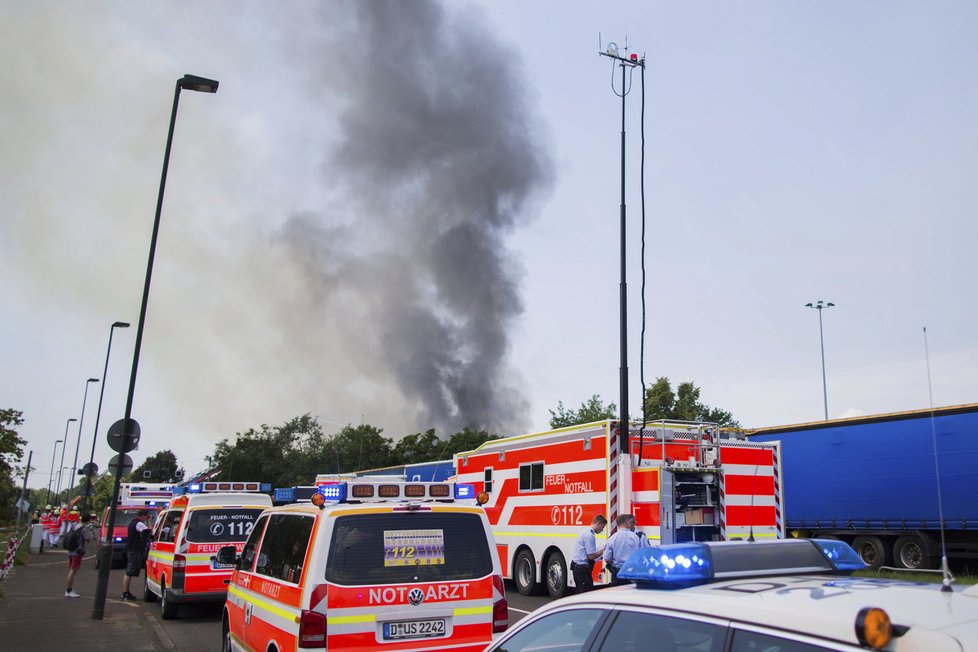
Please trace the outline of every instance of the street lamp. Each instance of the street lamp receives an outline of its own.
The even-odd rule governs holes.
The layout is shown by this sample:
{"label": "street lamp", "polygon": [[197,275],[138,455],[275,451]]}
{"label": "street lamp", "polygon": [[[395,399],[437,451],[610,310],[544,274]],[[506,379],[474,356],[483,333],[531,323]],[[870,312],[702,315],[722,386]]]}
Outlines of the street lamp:
{"label": "street lamp", "polygon": [[66,425],[64,444],[62,447],[62,451],[59,468],[59,473],[56,494],[60,502],[60,496],[62,477],[62,473],[64,469],[63,465],[64,459],[64,454],[67,443],[67,434],[68,428],[71,422],[78,421],[74,418],[68,418]]}
{"label": "street lamp", "polygon": [[[173,101],[165,149],[159,190],[140,311],[135,340],[132,365],[120,445],[121,451],[126,451],[132,429],[131,416],[140,353],[155,253],[158,236],[167,173],[180,94],[180,90],[186,90],[209,93],[216,93],[219,85],[218,81],[187,74],[176,81]],[[111,546],[103,546],[100,550],[100,554],[106,554],[100,560],[98,578],[91,617],[100,621],[103,617],[109,574]],[[117,505],[123,466],[120,462],[116,469],[111,500],[111,506]],[[115,524],[116,509],[109,510],[108,532],[112,532]]]}
{"label": "street lamp", "polygon": [[90,384],[99,382],[99,378],[89,378],[86,382],[81,415],[79,423],[74,459],[71,476],[71,482],[69,486],[69,491],[74,488],[75,475],[77,470],[78,458],[78,454],[80,446],[80,442],[86,403],[87,403],[87,392]]}
{"label": "street lamp", "polygon": [[823,327],[822,316],[822,310],[836,306],[831,302],[823,302],[823,300],[818,300],[814,303],[806,303],[806,307],[812,308],[818,310],[819,322],[820,341],[823,385],[824,417],[826,421],[828,420],[827,403],[827,394],[824,349]]}
{"label": "street lamp", "polygon": [[[98,407],[89,464],[93,463],[98,434],[99,421],[106,383],[108,366],[111,349],[113,333],[115,328],[127,328],[131,325],[126,322],[117,321],[111,325],[103,377]],[[86,482],[82,504],[82,513],[87,512],[89,496],[91,489],[91,473],[86,474]]]}
{"label": "street lamp", "polygon": [[54,462],[56,454],[58,444],[60,443],[64,444],[64,440],[59,439],[55,441],[53,453],[52,458],[51,467],[49,475],[49,482],[47,488],[47,497],[45,502],[46,506],[50,504],[50,493],[51,487],[53,480],[54,475],[53,474]]}

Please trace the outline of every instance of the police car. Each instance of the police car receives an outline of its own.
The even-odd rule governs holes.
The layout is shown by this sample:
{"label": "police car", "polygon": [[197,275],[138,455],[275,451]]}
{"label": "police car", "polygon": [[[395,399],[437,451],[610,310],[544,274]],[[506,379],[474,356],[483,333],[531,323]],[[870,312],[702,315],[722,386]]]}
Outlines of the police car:
{"label": "police car", "polygon": [[638,652],[804,652],[873,649],[901,652],[978,651],[978,587],[954,587],[914,582],[852,577],[851,572],[866,567],[857,554],[842,541],[784,540],[778,541],[675,544],[637,550],[618,574],[635,584],[571,596],[544,606],[487,648],[487,652]]}
{"label": "police car", "polygon": [[473,485],[446,483],[350,481],[323,485],[308,504],[273,507],[262,512],[240,554],[231,546],[217,551],[216,563],[234,565],[223,617],[223,650],[283,651],[301,649],[327,649],[331,652],[358,650],[450,650],[454,652],[481,652],[496,634],[508,626],[508,609],[498,555],[484,510],[476,504]]}

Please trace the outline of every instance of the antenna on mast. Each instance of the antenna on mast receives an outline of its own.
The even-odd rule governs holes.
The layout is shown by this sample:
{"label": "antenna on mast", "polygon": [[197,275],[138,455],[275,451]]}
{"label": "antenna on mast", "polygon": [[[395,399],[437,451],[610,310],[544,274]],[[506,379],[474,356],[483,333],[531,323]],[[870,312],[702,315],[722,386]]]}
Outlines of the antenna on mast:
{"label": "antenna on mast", "polygon": [[941,592],[952,592],[951,585],[954,579],[949,569],[946,552],[946,548],[941,488],[941,479],[939,467],[935,419],[932,392],[932,388],[926,327],[923,327],[923,336],[925,348],[925,355],[927,374],[929,401],[931,416],[931,429],[934,459],[940,526],[941,542],[941,565],[943,577]]}

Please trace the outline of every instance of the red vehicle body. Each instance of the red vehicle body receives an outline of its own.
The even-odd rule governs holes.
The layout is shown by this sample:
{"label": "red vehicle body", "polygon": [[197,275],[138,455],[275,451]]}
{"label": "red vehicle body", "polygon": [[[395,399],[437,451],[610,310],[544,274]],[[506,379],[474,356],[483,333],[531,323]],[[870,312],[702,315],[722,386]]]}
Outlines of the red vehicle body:
{"label": "red vehicle body", "polygon": [[[108,533],[108,525],[110,510],[109,506],[104,510],[101,520],[100,536],[96,544],[97,552],[103,545],[112,545],[112,561],[113,565],[125,563],[128,537],[128,525],[140,510],[145,509],[149,510],[154,519],[159,512],[158,508],[139,504],[123,504],[117,507],[113,532]],[[96,568],[99,563],[100,556],[96,554]]]}

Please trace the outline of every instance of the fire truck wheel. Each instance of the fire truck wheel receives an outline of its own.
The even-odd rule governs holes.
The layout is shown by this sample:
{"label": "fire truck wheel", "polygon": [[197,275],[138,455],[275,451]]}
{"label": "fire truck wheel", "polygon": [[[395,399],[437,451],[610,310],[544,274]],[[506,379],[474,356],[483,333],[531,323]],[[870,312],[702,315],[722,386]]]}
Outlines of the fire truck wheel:
{"label": "fire truck wheel", "polygon": [[144,574],[143,595],[143,601],[147,603],[151,603],[156,602],[157,598],[156,594],[152,592],[149,586],[147,579]]}
{"label": "fire truck wheel", "polygon": [[939,559],[936,556],[928,554],[926,543],[920,537],[912,536],[898,538],[894,546],[894,555],[899,567],[911,569],[932,569],[937,568]]}
{"label": "fire truck wheel", "polygon": [[537,585],[535,578],[535,561],[532,552],[528,550],[523,550],[517,555],[514,565],[514,569],[513,576],[516,587],[519,593],[526,596],[532,595],[536,591]]}
{"label": "fire truck wheel", "polygon": [[556,599],[565,595],[567,586],[567,567],[564,559],[562,555],[559,551],[553,551],[547,558],[545,569],[546,586],[550,597]]}
{"label": "fire truck wheel", "polygon": [[878,536],[861,536],[854,539],[852,546],[869,568],[874,570],[884,566],[890,565],[891,561],[888,557],[889,549]]}
{"label": "fire truck wheel", "polygon": [[165,620],[175,619],[178,606],[167,599],[167,590],[165,580],[161,580],[161,594],[160,598],[161,610],[161,618]]}

